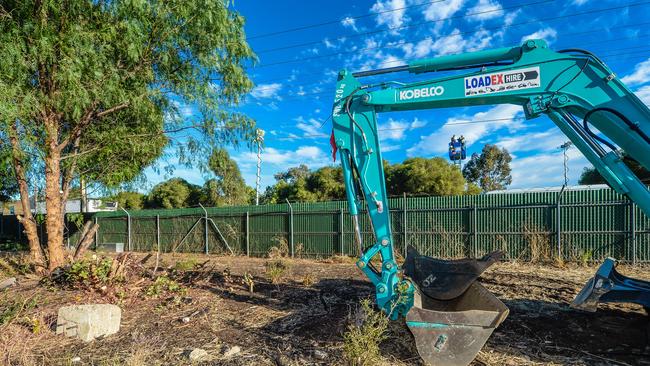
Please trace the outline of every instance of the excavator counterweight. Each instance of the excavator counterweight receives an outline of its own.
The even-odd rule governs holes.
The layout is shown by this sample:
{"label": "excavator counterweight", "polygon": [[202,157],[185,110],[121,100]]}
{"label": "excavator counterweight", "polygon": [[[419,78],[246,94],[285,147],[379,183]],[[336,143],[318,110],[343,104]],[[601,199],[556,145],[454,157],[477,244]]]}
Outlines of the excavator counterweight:
{"label": "excavator counterweight", "polygon": [[[332,114],[333,128],[331,142],[341,161],[350,213],[353,221],[359,257],[357,265],[375,286],[377,305],[393,319],[404,318],[415,339],[420,356],[428,363],[438,366],[469,365],[493,331],[508,315],[508,307],[476,281],[484,270],[501,258],[501,252],[490,253],[478,259],[444,260],[424,256],[410,247],[403,269],[395,259],[387,193],[377,126],[377,113],[502,104],[520,105],[527,119],[547,115],[593,165],[613,189],[634,201],[646,215],[650,215],[650,192],[623,161],[624,153],[650,170],[650,110],[616,76],[599,58],[587,51],[579,49],[552,51],[543,40],[529,40],[518,46],[413,61],[401,66],[353,73],[343,70],[339,72]],[[647,282],[623,277],[615,271],[612,261],[607,260],[578,297],[574,305],[594,309],[598,302],[611,301],[636,302],[646,306],[650,292]],[[454,71],[435,79],[407,83],[391,80],[362,85],[360,78],[403,72],[418,74]],[[363,243],[358,215],[364,211],[369,216],[374,238],[371,243]],[[381,267],[370,263],[375,258],[380,259]]]}

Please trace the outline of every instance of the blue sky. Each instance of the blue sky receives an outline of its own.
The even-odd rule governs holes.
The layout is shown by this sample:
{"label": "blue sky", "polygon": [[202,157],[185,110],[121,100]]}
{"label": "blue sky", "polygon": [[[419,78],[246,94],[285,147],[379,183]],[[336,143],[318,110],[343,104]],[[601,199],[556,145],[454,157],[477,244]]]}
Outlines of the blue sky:
{"label": "blue sky", "polygon": [[[354,71],[400,65],[406,60],[516,45],[529,38],[543,38],[554,48],[585,48],[599,55],[646,103],[650,103],[650,45],[648,47],[650,4],[641,1],[549,0],[455,0],[290,1],[284,0],[269,1],[237,0],[233,7],[247,18],[246,31],[251,45],[258,55],[259,63],[249,71],[256,86],[239,109],[257,121],[258,126],[266,132],[262,171],[262,188],[274,183],[273,174],[303,163],[314,169],[332,163],[329,144],[330,121],[326,121],[331,112],[337,70],[344,68]],[[430,157],[446,157],[447,143],[451,135],[464,135],[468,142],[468,153],[478,152],[485,143],[493,143],[508,149],[513,156],[512,188],[560,186],[563,182],[562,153],[558,147],[567,140],[547,117],[524,122],[521,106],[500,106],[429,110],[405,113],[384,113],[379,116],[383,157],[393,163],[415,156]],[[255,186],[256,154],[245,148],[230,149],[249,185]],[[573,147],[569,152],[569,184],[576,184],[582,169],[590,163]],[[201,185],[207,176],[196,169],[177,166],[173,174]],[[151,186],[170,176],[147,169],[146,176]],[[188,118],[195,118],[198,112],[188,105],[181,105],[181,113]],[[389,78],[402,79],[404,75],[394,74]],[[487,119],[502,121],[470,123]]]}

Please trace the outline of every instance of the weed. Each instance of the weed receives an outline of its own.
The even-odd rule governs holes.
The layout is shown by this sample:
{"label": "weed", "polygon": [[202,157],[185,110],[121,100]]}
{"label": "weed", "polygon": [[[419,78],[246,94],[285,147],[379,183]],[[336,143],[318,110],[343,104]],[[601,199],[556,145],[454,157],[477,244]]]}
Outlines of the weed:
{"label": "weed", "polygon": [[316,279],[314,275],[310,273],[308,273],[303,277],[302,282],[303,285],[309,287],[313,285],[316,281]]}
{"label": "weed", "polygon": [[253,276],[251,274],[247,273],[245,273],[243,277],[244,284],[248,286],[250,294],[254,292],[254,285],[255,285]]}
{"label": "weed", "polygon": [[524,226],[523,231],[523,238],[527,245],[526,249],[529,253],[529,261],[532,263],[548,262],[553,256],[551,243],[548,235],[535,228],[529,228],[528,226]]}
{"label": "weed", "polygon": [[17,299],[11,300],[5,307],[4,305],[0,313],[0,326],[10,323],[18,317],[25,312],[30,310],[36,307],[38,301],[36,297],[34,297],[27,299]]}
{"label": "weed", "polygon": [[156,298],[164,294],[169,293],[173,293],[182,295],[186,293],[186,289],[182,285],[166,276],[159,276],[145,291],[145,295],[148,297],[152,297]]}
{"label": "weed", "polygon": [[276,245],[271,247],[268,252],[268,257],[272,259],[277,258],[284,258],[289,256],[289,247],[287,239],[283,237],[277,236],[271,239],[276,242]]}
{"label": "weed", "polygon": [[580,256],[580,264],[583,266],[587,266],[593,259],[593,250],[586,250],[582,252]]}
{"label": "weed", "polygon": [[70,286],[75,287],[83,286],[84,287],[105,285],[109,282],[113,260],[109,258],[105,258],[103,259],[96,259],[88,260],[84,259],[76,261],[63,269],[63,273],[58,276],[64,283]]}
{"label": "weed", "polygon": [[195,269],[197,265],[197,261],[194,259],[187,259],[189,260],[179,261],[175,263],[174,269],[177,271],[189,271]]}
{"label": "weed", "polygon": [[271,283],[276,284],[280,282],[285,275],[287,271],[290,267],[289,264],[282,260],[273,260],[275,261],[266,262],[265,266],[266,268],[266,273]]}
{"label": "weed", "polygon": [[360,302],[360,306],[356,310],[351,316],[351,320],[346,332],[343,334],[344,342],[344,355],[350,365],[357,366],[372,365],[380,363],[384,360],[380,352],[380,343],[388,337],[386,333],[389,323],[389,319],[383,312],[373,309],[372,303],[369,299],[365,299]]}

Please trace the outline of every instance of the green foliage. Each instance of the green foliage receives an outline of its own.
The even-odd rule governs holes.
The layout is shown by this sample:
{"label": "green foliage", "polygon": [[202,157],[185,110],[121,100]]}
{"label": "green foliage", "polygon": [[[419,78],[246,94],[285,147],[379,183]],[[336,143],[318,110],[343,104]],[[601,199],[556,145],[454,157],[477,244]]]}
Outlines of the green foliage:
{"label": "green foliage", "polygon": [[156,298],[169,293],[178,294],[182,295],[186,293],[186,289],[182,285],[166,276],[159,276],[145,291],[145,295],[148,297],[152,297]]}
{"label": "green foliage", "polygon": [[481,193],[482,193],[482,191],[480,187],[474,183],[467,183],[464,195],[477,195]]}
{"label": "green foliage", "polygon": [[504,148],[500,149],[497,145],[486,144],[483,148],[481,154],[474,153],[462,171],[463,175],[468,182],[477,184],[485,192],[505,189],[512,181],[510,163],[512,159],[508,151]]}
{"label": "green foliage", "polygon": [[142,193],[129,191],[124,191],[118,193],[108,199],[117,202],[119,207],[124,208],[128,210],[139,210],[144,207],[145,201],[146,196]]}
{"label": "green foliage", "polygon": [[350,365],[357,366],[374,365],[382,363],[383,359],[380,350],[380,343],[387,338],[386,332],[388,327],[389,319],[383,312],[374,310],[370,300],[365,299],[361,301],[360,306],[352,316],[351,323],[343,336],[344,340],[344,355]]}
{"label": "green foliage", "polygon": [[176,271],[189,271],[195,269],[197,265],[197,261],[194,259],[189,259],[187,260],[179,261],[175,263],[174,268]]}
{"label": "green foliage", "polygon": [[85,218],[83,214],[81,213],[67,213],[66,216],[67,220],[75,225],[77,229],[81,229],[83,226],[85,222]]}
{"label": "green foliage", "polygon": [[[253,86],[245,71],[257,60],[246,40],[243,17],[234,11],[229,0],[103,1],[81,0],[74,1],[26,0],[0,2],[0,146],[11,146],[11,165],[26,168],[19,180],[27,179],[27,173],[45,177],[50,188],[46,194],[51,201],[65,185],[81,175],[90,183],[113,187],[138,177],[146,166],[155,161],[170,143],[180,164],[201,160],[200,150],[255,139],[255,122],[239,112],[236,107]],[[61,261],[60,237],[49,236],[49,253],[57,253],[50,260]],[[188,130],[195,131],[181,142],[167,135]],[[181,112],[189,104],[195,112],[191,118]],[[61,229],[61,222],[50,223]],[[36,245],[35,237],[31,239],[32,248]]]}
{"label": "green foliage", "polygon": [[[2,145],[0,148],[0,201],[5,202],[10,201],[12,197],[18,193],[18,183],[15,178],[15,174],[12,163],[12,156],[11,151],[7,145]],[[1,110],[0,115],[2,115]]]}
{"label": "green foliage", "polygon": [[191,184],[181,178],[172,178],[153,187],[147,198],[146,204],[148,208],[164,208],[168,209],[175,208],[181,208],[194,206],[199,203],[200,193],[200,187]]}
{"label": "green foliage", "polygon": [[63,273],[61,277],[68,286],[75,287],[81,287],[100,286],[106,284],[110,281],[110,275],[113,262],[112,258],[105,258],[101,259],[84,259],[76,261],[64,268]]}
{"label": "green foliage", "polygon": [[345,187],[343,181],[343,175],[341,166],[331,167],[324,167],[311,172],[307,166],[303,164],[297,167],[291,168],[284,172],[279,173],[274,176],[277,182],[274,186],[267,187],[261,198],[262,202],[267,203],[282,203],[286,200],[305,202],[312,202],[334,200],[340,200],[345,198]]}
{"label": "green foliage", "polygon": [[[594,167],[585,167],[583,170],[579,179],[579,185],[609,184],[606,181]],[[623,157],[623,161],[627,166],[642,182],[646,184],[650,184],[650,172],[642,166],[635,160],[631,158],[624,154]]]}
{"label": "green foliage", "polygon": [[0,326],[8,324],[14,320],[19,317],[25,312],[35,308],[38,304],[38,297],[32,297],[27,299],[19,298],[12,298],[7,302],[3,301],[0,305]]}
{"label": "green foliage", "polygon": [[215,149],[212,154],[209,160],[209,166],[211,170],[215,175],[217,179],[211,179],[206,182],[203,187],[204,203],[213,206],[221,206],[242,205],[250,203],[251,194],[250,193],[251,188],[247,186],[235,161],[231,159],[228,153],[225,149]]}
{"label": "green foliage", "polygon": [[390,166],[386,172],[388,192],[392,195],[413,194],[442,195],[458,195],[463,194],[464,190],[465,182],[461,173],[454,165],[439,157],[427,159],[418,157],[406,159],[403,163]]}
{"label": "green foliage", "polygon": [[265,263],[266,273],[270,281],[274,284],[278,284],[283,279],[290,267],[289,263],[282,260],[274,260]]}

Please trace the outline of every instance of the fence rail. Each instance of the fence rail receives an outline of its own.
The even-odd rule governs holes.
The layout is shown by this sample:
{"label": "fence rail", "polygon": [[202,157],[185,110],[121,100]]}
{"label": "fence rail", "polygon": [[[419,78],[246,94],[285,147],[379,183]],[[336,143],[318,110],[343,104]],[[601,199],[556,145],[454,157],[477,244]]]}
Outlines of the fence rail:
{"label": "fence rail", "polygon": [[[650,261],[650,220],[632,202],[608,189],[555,192],[510,193],[449,197],[402,197],[390,199],[393,242],[397,251],[404,256],[407,245],[413,245],[425,254],[441,258],[479,257],[493,250],[504,250],[508,259],[555,258],[577,261],[599,261],[608,256],[633,263]],[[306,257],[326,257],[334,255],[357,255],[353,242],[352,222],[347,209],[347,202],[331,202],[281,204],[277,205],[161,210],[99,213],[90,218],[100,225],[95,242],[98,246],[107,243],[123,243],[126,250],[145,251],[219,253],[234,253],[262,257],[273,247],[285,246],[291,255]],[[362,212],[360,219],[363,239],[367,246],[374,241],[368,217]],[[5,215],[0,222],[0,235],[13,225]],[[18,227],[8,231],[21,236]]]}

